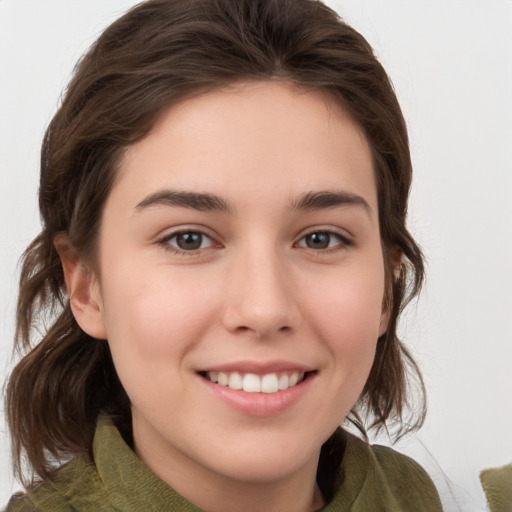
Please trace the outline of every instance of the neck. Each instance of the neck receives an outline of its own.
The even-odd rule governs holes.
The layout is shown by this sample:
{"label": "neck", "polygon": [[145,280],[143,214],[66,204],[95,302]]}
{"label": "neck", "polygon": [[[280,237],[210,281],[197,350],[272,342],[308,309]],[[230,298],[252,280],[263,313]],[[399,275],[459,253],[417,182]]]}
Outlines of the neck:
{"label": "neck", "polygon": [[290,473],[263,480],[258,480],[250,477],[244,478],[229,478],[222,474],[196,464],[183,453],[174,451],[173,453],[155,452],[137,443],[135,438],[135,451],[148,467],[177,492],[193,504],[208,512],[262,512],[281,512],[286,509],[296,512],[310,512],[318,510],[325,504],[316,482],[316,476],[319,453]]}
{"label": "neck", "polygon": [[[194,489],[179,490],[174,487],[182,495],[205,511],[212,512],[238,512],[242,510],[246,512],[281,512],[285,510],[292,510],[298,512],[311,512],[319,510],[324,504],[323,499],[314,478],[309,479],[306,485],[297,479],[285,479],[275,482],[262,483],[232,482],[206,482],[195,482]],[[196,492],[201,486],[201,494]]]}

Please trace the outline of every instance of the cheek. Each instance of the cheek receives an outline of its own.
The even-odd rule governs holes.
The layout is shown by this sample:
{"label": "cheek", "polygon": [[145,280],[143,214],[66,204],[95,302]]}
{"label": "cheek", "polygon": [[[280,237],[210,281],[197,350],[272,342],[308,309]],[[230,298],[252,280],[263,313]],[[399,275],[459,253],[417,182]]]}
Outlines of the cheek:
{"label": "cheek", "polygon": [[[195,275],[191,272],[176,272],[164,266],[151,272],[146,271],[139,275],[131,265],[131,274],[126,274],[121,269],[110,277],[104,286],[106,330],[112,350],[122,352],[123,359],[136,359],[140,361],[151,361],[158,364],[170,358],[177,359],[195,346],[205,325],[211,320],[217,299],[213,286],[205,286],[199,275]],[[123,279],[122,275],[132,275],[130,280]]]}
{"label": "cheek", "polygon": [[312,323],[332,354],[334,364],[340,367],[340,372],[344,375],[368,374],[372,364],[381,324],[384,289],[383,269],[374,262],[373,266],[359,269],[352,269],[345,273],[340,272],[339,278],[332,277],[323,281],[323,286],[316,288],[323,293],[317,293],[311,297],[309,309]]}

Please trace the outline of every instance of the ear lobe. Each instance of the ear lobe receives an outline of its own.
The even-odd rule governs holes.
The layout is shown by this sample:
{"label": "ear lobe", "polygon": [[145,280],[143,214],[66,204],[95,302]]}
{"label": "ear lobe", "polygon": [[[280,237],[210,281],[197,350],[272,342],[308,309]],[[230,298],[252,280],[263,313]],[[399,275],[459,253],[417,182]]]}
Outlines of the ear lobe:
{"label": "ear lobe", "polygon": [[70,307],[75,318],[82,330],[92,337],[99,339],[106,339],[106,332],[103,315],[103,305],[99,283],[95,275],[80,259],[66,234],[62,233],[55,237],[54,244],[60,257],[63,269],[66,287],[69,298]]}
{"label": "ear lobe", "polygon": [[384,303],[384,308],[381,314],[380,322],[379,327],[378,334],[378,338],[379,338],[386,333],[388,327],[389,321],[389,308]]}
{"label": "ear lobe", "polygon": [[403,259],[403,254],[401,249],[397,247],[392,252],[392,257],[391,261],[393,269],[393,281],[395,281],[400,275]]}
{"label": "ear lobe", "polygon": [[386,289],[383,301],[381,317],[379,327],[379,337],[386,333],[388,326],[393,303],[392,289],[394,281],[399,278],[402,264],[402,250],[396,246],[391,252],[391,272],[386,277]]}

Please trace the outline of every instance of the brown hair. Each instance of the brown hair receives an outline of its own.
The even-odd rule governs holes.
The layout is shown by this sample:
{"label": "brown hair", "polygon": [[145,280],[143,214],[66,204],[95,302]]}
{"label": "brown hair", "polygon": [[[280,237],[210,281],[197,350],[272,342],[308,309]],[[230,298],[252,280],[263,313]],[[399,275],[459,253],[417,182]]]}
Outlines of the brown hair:
{"label": "brown hair", "polygon": [[[388,332],[379,339],[374,364],[361,396],[349,418],[365,433],[365,427],[383,428],[395,424],[400,432],[420,427],[425,415],[424,388],[418,368],[396,334],[397,319],[407,300],[419,292],[424,272],[421,252],[406,228],[405,221],[412,171],[405,123],[390,81],[366,40],[323,4],[313,0],[152,0],[134,7],[106,30],[79,63],[60,107],[49,126],[42,145],[39,201],[43,230],[24,253],[18,302],[16,348],[26,353],[13,371],[8,382],[6,401],[9,426],[12,435],[15,472],[21,477],[21,460],[24,452],[34,474],[47,479],[61,460],[80,454],[91,454],[92,440],[99,413],[108,412],[123,430],[130,431],[130,405],[115,370],[106,340],[94,340],[80,329],[71,312],[65,290],[62,267],[54,243],[55,235],[65,232],[80,256],[92,262],[103,206],[114,181],[116,167],[125,148],[146,136],[163,109],[193,94],[243,80],[265,80],[277,78],[330,93],[363,129],[373,152],[378,191],[380,228],[387,269],[387,302],[391,310]],[[419,383],[420,393],[416,411],[408,406],[408,386],[412,377]],[[401,251],[403,263],[394,277],[391,252]],[[50,327],[34,347],[31,339],[45,320]]]}

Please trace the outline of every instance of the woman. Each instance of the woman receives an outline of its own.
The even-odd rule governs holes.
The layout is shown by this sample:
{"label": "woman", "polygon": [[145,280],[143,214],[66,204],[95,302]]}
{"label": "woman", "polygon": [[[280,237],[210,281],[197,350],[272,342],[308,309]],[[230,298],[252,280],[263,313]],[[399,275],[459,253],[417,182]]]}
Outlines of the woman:
{"label": "woman", "polygon": [[[372,447],[338,427],[345,420],[361,429],[397,427],[397,434],[420,427],[425,413],[422,397],[411,408],[407,402],[409,380],[422,381],[416,366],[396,334],[397,319],[406,300],[418,292],[423,278],[422,253],[404,226],[412,170],[405,124],[389,80],[364,39],[321,3],[304,0],[160,0],[141,3],[107,29],[80,63],[61,106],[48,128],[43,145],[40,196],[43,230],[24,254],[18,312],[18,341],[29,352],[14,370],[8,383],[7,408],[18,474],[24,453],[40,485],[27,484],[28,493],[14,498],[6,510],[339,510],[440,510],[441,504],[430,479],[415,462],[387,448]],[[39,315],[57,311],[56,319],[33,349],[30,344],[31,327]]]}

